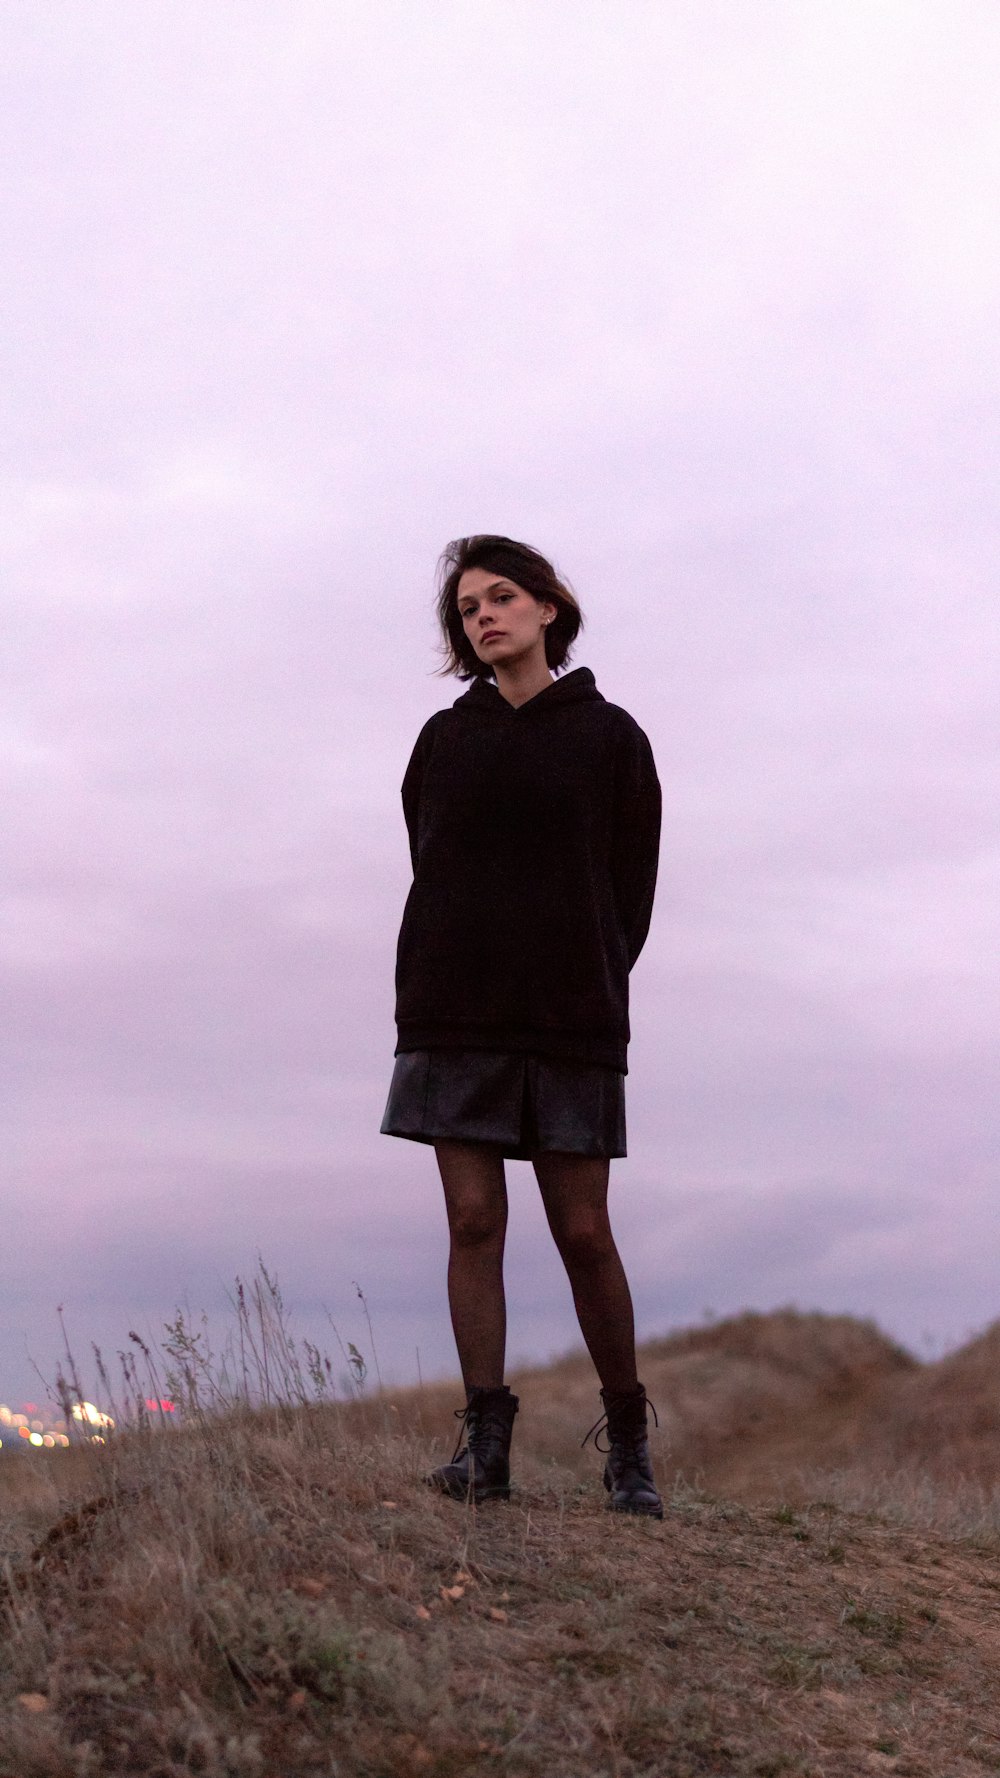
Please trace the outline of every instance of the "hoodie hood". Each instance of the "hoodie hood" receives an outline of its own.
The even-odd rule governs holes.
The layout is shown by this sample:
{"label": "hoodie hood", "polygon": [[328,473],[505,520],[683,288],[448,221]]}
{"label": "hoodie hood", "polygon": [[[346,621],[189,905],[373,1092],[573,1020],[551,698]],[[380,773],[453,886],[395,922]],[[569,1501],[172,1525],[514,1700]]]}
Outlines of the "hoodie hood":
{"label": "hoodie hood", "polygon": [[514,707],[502,696],[495,682],[481,678],[476,679],[470,689],[455,700],[453,707],[460,714],[502,721],[543,715],[548,711],[570,704],[605,700],[597,688],[594,674],[591,669],[581,667],[554,681],[519,707]]}

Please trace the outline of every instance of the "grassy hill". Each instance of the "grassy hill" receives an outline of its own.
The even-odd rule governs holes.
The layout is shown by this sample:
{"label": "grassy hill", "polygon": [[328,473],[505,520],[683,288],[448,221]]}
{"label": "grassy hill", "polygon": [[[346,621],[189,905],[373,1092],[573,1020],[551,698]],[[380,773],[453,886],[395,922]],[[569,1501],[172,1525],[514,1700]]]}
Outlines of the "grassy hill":
{"label": "grassy hill", "polygon": [[662,1419],[653,1447],[668,1509],[663,1524],[612,1519],[603,1510],[599,1457],[578,1447],[599,1406],[590,1364],[576,1356],[512,1379],[523,1403],[516,1430],[515,1500],[475,1511],[432,1496],[419,1479],[452,1446],[454,1389],[430,1388],[356,1402],[191,1413],[186,1427],[0,1461],[0,1519],[6,1628],[0,1665],[0,1774],[10,1778],[102,1778],[108,1773],[217,1778],[446,1778],[498,1774],[623,1778],[854,1778],[868,1771],[959,1778],[1000,1770],[1000,1507],[988,1484],[1000,1453],[1000,1418],[995,1403],[997,1329],[940,1364],[920,1366],[867,1323],[791,1312],[740,1317],[647,1345],[640,1370]]}

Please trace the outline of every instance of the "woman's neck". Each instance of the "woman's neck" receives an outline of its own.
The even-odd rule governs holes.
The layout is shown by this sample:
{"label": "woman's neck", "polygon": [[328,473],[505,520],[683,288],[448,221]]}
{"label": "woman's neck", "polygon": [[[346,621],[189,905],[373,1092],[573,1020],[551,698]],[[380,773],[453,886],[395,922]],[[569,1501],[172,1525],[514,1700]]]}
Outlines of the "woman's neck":
{"label": "woman's neck", "polygon": [[552,683],[553,677],[543,658],[541,661],[529,660],[522,663],[513,662],[509,665],[498,663],[494,669],[498,690],[508,703],[517,709]]}

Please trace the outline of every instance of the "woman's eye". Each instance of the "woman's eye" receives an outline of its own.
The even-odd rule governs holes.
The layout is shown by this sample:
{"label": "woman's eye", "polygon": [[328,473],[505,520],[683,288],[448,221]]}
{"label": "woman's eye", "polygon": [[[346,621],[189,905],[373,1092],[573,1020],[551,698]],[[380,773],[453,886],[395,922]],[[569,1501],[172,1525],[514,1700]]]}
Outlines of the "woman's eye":
{"label": "woman's eye", "polygon": [[[477,607],[473,606],[463,608],[459,607],[459,615],[464,620],[476,614]],[[494,597],[494,603],[501,603],[508,602],[516,596],[513,592],[504,592]]]}

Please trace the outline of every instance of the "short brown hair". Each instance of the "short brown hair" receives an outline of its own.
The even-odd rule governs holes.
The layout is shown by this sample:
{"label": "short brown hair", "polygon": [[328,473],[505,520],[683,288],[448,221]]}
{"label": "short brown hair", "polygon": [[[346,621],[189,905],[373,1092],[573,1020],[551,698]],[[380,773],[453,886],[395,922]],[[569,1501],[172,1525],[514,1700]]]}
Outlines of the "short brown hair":
{"label": "short brown hair", "polygon": [[481,534],[451,541],[442,553],[438,567],[437,614],[443,637],[441,651],[446,659],[438,672],[442,675],[454,674],[461,679],[492,677],[493,668],[478,658],[465,632],[457,604],[459,580],[468,569],[479,568],[504,576],[529,593],[538,603],[551,602],[556,606],[556,615],[545,631],[546,664],[557,672],[567,664],[576,637],[584,620],[574,593],[546,558],[526,544],[499,535]]}

